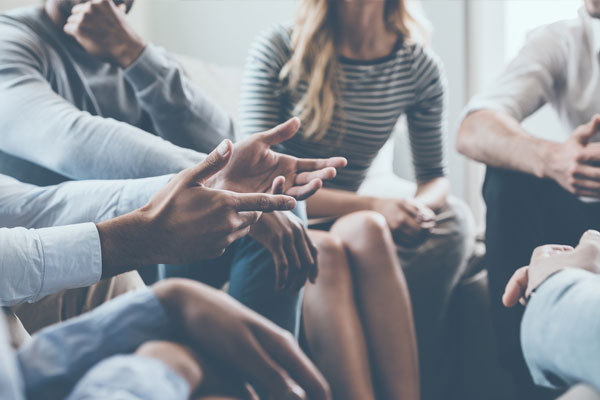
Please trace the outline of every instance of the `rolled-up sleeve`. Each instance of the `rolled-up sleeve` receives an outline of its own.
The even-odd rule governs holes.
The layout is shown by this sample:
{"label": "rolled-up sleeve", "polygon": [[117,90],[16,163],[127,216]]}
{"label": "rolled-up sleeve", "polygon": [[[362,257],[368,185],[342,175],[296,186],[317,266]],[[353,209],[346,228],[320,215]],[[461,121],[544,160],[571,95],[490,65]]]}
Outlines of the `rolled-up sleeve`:
{"label": "rolled-up sleeve", "polygon": [[566,68],[566,56],[564,38],[554,30],[552,26],[548,26],[537,29],[529,35],[526,43],[515,58],[508,65],[503,72],[490,87],[472,98],[463,112],[463,118],[471,112],[486,109],[503,112],[520,121],[532,114],[555,97],[555,91],[561,80],[561,74]]}
{"label": "rolled-up sleeve", "polygon": [[94,366],[77,384],[66,400],[74,400],[113,399],[124,400],[185,400],[189,398],[190,388],[187,382],[171,368],[157,359],[135,355],[117,355],[109,358]]}
{"label": "rolled-up sleeve", "polygon": [[566,388],[579,383],[586,383],[600,390],[600,276],[579,269],[566,269],[549,278],[539,287],[529,300],[522,322],[521,331],[521,339],[524,356],[534,381],[539,385],[556,388]]}
{"label": "rolled-up sleeve", "polygon": [[9,306],[25,302],[34,302],[45,296],[62,290],[88,286],[95,283],[100,279],[102,271],[102,261],[100,240],[96,226],[93,222],[59,227],[37,229],[13,228],[0,228],[0,302],[0,306]]}

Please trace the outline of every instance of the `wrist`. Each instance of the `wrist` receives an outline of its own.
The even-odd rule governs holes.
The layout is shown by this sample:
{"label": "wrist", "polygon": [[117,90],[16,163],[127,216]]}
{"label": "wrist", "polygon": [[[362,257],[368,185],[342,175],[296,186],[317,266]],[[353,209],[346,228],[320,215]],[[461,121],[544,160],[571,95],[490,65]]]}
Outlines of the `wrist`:
{"label": "wrist", "polygon": [[146,47],[146,43],[140,38],[133,38],[125,44],[124,42],[121,46],[117,46],[115,52],[114,57],[116,62],[120,68],[125,69],[135,62],[140,56]]}
{"label": "wrist", "polygon": [[147,236],[152,230],[150,222],[143,212],[135,211],[119,217],[103,222],[96,224],[100,238],[102,255],[102,278],[114,276],[146,265],[150,265],[154,263],[150,251],[153,248]]}
{"label": "wrist", "polygon": [[540,141],[538,148],[538,152],[537,157],[535,157],[536,164],[534,167],[533,174],[537,177],[543,179],[549,178],[554,180],[554,175],[553,166],[555,165],[554,161],[554,157],[560,150],[560,143],[551,142],[547,141]]}

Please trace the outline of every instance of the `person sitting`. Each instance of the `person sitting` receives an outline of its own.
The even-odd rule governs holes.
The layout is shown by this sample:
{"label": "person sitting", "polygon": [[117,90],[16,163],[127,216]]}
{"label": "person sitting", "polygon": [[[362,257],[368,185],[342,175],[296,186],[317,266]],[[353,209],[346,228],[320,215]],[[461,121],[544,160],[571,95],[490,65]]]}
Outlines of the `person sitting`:
{"label": "person sitting", "polygon": [[222,292],[189,280],[171,279],[123,295],[83,315],[44,329],[34,336],[15,353],[9,345],[3,317],[0,313],[0,397],[4,399],[66,399],[70,400],[120,398],[147,400],[202,398],[224,399],[256,397],[256,391],[260,390],[271,398],[302,400],[306,399],[331,400],[328,384],[315,367],[302,352],[291,334],[242,305]]}
{"label": "person sitting", "polygon": [[519,301],[526,305],[522,320],[520,336],[524,357],[534,382],[538,385],[555,389],[566,389],[582,382],[600,390],[600,308],[600,231],[589,230],[582,235],[578,245],[574,248],[568,245],[544,245],[535,249],[527,266],[519,268],[513,275],[506,286],[502,300],[505,307],[514,307]]}
{"label": "person sitting", "polygon": [[[279,151],[303,157],[326,157],[332,154],[344,154],[349,164],[333,181],[307,201],[308,217],[327,219],[307,232],[317,248],[320,278],[316,285],[307,286],[304,303],[304,323],[308,349],[330,383],[335,396],[346,399],[374,399],[378,389],[384,398],[419,398],[419,363],[422,398],[441,398],[443,390],[444,350],[446,312],[451,295],[462,273],[471,243],[470,214],[466,205],[449,198],[444,145],[446,114],[446,83],[441,64],[432,51],[418,41],[418,25],[408,12],[406,2],[399,0],[383,2],[304,0],[300,2],[294,26],[278,25],[260,35],[250,49],[246,64],[240,109],[241,133],[247,135],[297,114],[302,121],[301,133],[278,146]],[[405,198],[370,197],[356,193],[376,155],[392,134],[399,118],[406,114],[417,183],[416,193]],[[275,259],[297,264],[292,245],[299,251],[307,244],[289,240],[279,247],[274,239],[270,248]],[[272,232],[285,231],[285,221],[279,222],[274,214],[262,218],[272,220]]]}
{"label": "person sitting", "polygon": [[[45,0],[42,6],[19,8],[0,15],[0,172],[25,182],[45,186],[71,179],[130,179],[176,173],[201,161],[210,150],[224,139],[233,137],[233,122],[195,86],[169,54],[144,40],[129,25],[125,16],[134,1],[92,0]],[[234,244],[225,256],[203,267],[203,276],[196,277],[218,287],[230,279],[229,294],[291,331],[297,330],[299,292],[281,293],[274,290],[275,269],[267,252],[254,240],[244,238]],[[258,142],[237,143],[233,160],[214,185],[239,192],[261,192],[269,190],[274,177],[261,181],[252,166],[265,164],[264,173],[273,160],[263,147],[276,143],[265,142],[266,135]],[[294,158],[277,173],[286,177],[284,192],[302,198],[318,189],[321,178],[329,180],[335,173],[330,167],[341,167],[346,162],[339,158],[321,162],[318,175],[301,173],[308,165]],[[288,275],[291,281],[302,281],[316,267],[312,264]],[[298,121],[290,121],[278,129],[291,136],[297,128]],[[22,312],[36,313],[33,308]]]}
{"label": "person sitting", "polygon": [[[523,359],[518,333],[523,310],[504,308],[497,300],[502,294],[507,281],[518,268],[526,264],[534,248],[547,243],[561,243],[575,245],[582,233],[588,229],[600,229],[600,187],[599,176],[600,144],[596,143],[600,127],[598,113],[600,109],[600,67],[598,63],[600,41],[597,31],[600,15],[600,2],[585,0],[577,18],[556,22],[533,31],[518,54],[491,87],[474,96],[464,110],[464,118],[459,128],[456,145],[459,152],[487,166],[483,192],[486,208],[485,264],[488,272],[492,310],[501,363],[511,375],[519,398],[534,399],[555,399],[557,393],[535,387]],[[549,132],[531,132],[522,125],[523,120],[533,114],[545,104],[550,104],[562,122]]]}

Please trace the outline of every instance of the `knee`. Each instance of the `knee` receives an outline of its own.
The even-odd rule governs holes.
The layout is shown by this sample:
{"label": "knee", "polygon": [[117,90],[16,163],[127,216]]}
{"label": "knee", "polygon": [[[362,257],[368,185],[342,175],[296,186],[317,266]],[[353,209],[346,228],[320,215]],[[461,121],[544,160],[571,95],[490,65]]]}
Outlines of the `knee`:
{"label": "knee", "polygon": [[337,235],[327,232],[318,236],[314,241],[314,243],[318,251],[318,259],[319,271],[317,283],[328,287],[346,285],[351,279],[349,266],[343,241]]}
{"label": "knee", "polygon": [[391,235],[385,218],[379,213],[372,211],[360,211],[345,216],[339,219],[332,228],[332,231],[341,238],[350,251],[359,250],[363,249],[367,247],[371,248],[374,244],[378,246],[386,243],[386,241],[392,242]]}
{"label": "knee", "polygon": [[179,344],[167,341],[150,341],[141,345],[136,351],[136,355],[152,358],[160,361],[175,371],[187,381],[192,391],[200,382],[202,378],[202,370],[195,354],[189,349]]}

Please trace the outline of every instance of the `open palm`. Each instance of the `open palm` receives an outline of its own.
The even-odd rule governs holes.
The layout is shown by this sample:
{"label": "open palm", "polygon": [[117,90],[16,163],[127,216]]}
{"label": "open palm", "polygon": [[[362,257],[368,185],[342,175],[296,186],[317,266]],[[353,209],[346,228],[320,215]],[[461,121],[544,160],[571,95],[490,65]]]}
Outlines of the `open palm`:
{"label": "open palm", "polygon": [[309,197],[322,187],[323,180],[333,179],[336,175],[336,168],[344,168],[348,162],[342,157],[334,157],[327,159],[302,159],[272,151],[271,147],[287,140],[295,135],[300,125],[298,118],[293,118],[268,131],[256,134],[235,144],[232,158],[226,167],[213,177],[209,185],[215,188],[225,189],[238,192],[266,192],[271,191],[276,187],[283,193],[301,200]]}

